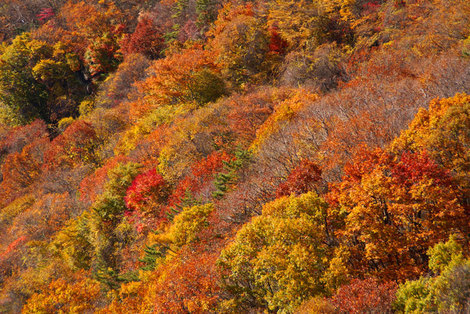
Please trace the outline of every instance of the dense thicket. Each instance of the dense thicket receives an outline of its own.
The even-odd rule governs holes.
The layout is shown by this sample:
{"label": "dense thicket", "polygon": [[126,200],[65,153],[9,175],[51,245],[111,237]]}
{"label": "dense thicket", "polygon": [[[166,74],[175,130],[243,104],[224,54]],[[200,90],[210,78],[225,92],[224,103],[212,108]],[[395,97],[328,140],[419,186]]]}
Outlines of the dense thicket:
{"label": "dense thicket", "polygon": [[470,311],[470,95],[470,3],[466,0],[257,0],[91,0],[5,0],[0,6],[0,226],[0,312],[36,313],[83,312],[122,313],[204,313],[208,312],[355,313],[429,312],[462,313]]}

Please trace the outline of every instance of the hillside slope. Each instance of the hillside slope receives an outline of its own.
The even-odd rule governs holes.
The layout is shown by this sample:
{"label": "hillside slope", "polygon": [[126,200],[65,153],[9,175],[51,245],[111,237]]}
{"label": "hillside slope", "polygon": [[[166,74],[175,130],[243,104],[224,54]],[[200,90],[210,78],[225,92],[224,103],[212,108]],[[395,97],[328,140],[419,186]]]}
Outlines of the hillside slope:
{"label": "hillside slope", "polygon": [[75,312],[130,313],[176,313],[237,312],[324,313],[469,312],[470,164],[470,4],[467,0],[261,0],[257,1],[219,0],[53,0],[7,0],[0,7],[0,231],[0,313],[56,313]]}

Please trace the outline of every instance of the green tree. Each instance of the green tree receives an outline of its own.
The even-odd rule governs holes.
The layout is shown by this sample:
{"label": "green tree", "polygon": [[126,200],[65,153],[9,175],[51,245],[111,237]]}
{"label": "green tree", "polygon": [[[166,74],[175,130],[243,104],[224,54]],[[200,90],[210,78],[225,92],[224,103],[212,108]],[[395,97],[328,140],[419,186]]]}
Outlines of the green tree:
{"label": "green tree", "polygon": [[41,41],[31,39],[31,34],[25,33],[15,38],[11,45],[0,47],[0,104],[17,116],[16,121],[20,123],[27,123],[38,117],[49,123],[56,122],[61,118],[75,114],[79,99],[85,94],[85,88],[72,69],[77,58],[73,53],[68,53],[65,48],[60,42],[53,46]]}
{"label": "green tree", "polygon": [[108,172],[108,181],[104,187],[104,192],[97,199],[91,207],[92,212],[88,224],[90,235],[90,241],[94,250],[94,255],[92,264],[96,277],[110,288],[117,288],[120,262],[119,257],[119,250],[129,244],[132,239],[132,234],[127,232],[122,232],[128,225],[124,213],[127,209],[124,199],[127,189],[131,184],[137,174],[139,173],[140,165],[135,163],[129,163],[125,164],[121,164]]}
{"label": "green tree", "polygon": [[233,296],[221,304],[229,311],[239,310],[243,311],[249,308],[267,308],[273,311],[291,311],[296,307],[313,296],[325,293],[325,286],[322,278],[328,267],[328,258],[330,250],[327,244],[327,204],[314,193],[310,192],[297,197],[293,196],[281,198],[267,204],[263,208],[262,215],[254,218],[240,229],[234,240],[221,254],[218,262],[222,270],[224,286]]}
{"label": "green tree", "polygon": [[462,247],[457,241],[455,237],[450,237],[449,241],[437,244],[428,250],[429,260],[429,268],[434,273],[434,277],[422,277],[417,280],[412,281],[408,281],[401,285],[397,293],[397,299],[395,303],[396,309],[408,313],[436,312],[443,313],[467,313],[470,308],[469,300],[470,294],[470,260],[464,258],[462,252]]}

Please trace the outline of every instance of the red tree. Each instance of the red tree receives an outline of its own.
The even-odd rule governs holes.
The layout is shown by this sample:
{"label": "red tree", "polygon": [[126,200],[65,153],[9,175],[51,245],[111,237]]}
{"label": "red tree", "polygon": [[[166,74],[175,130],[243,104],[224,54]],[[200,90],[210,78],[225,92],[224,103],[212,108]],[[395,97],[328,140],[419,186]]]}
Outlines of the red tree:
{"label": "red tree", "polygon": [[276,197],[278,198],[283,196],[287,196],[293,193],[299,195],[306,192],[311,191],[315,191],[318,193],[318,188],[322,178],[321,177],[322,172],[318,166],[313,162],[309,160],[302,160],[299,165],[292,170],[287,179],[284,183],[280,184],[276,191]]}
{"label": "red tree", "polygon": [[163,46],[164,41],[161,33],[154,25],[151,19],[144,17],[138,23],[134,32],[134,33],[126,35],[121,43],[121,48],[124,54],[126,55],[134,53],[140,53],[152,59],[156,59],[160,57]]}
{"label": "red tree", "polygon": [[145,214],[149,214],[155,216],[158,218],[164,218],[164,206],[168,197],[169,188],[161,174],[157,173],[156,169],[153,168],[137,176],[127,190],[125,200],[127,208]]}
{"label": "red tree", "polygon": [[274,54],[283,55],[285,52],[288,45],[287,41],[284,40],[280,35],[277,27],[273,27],[269,30],[271,32],[270,33],[269,51]]}

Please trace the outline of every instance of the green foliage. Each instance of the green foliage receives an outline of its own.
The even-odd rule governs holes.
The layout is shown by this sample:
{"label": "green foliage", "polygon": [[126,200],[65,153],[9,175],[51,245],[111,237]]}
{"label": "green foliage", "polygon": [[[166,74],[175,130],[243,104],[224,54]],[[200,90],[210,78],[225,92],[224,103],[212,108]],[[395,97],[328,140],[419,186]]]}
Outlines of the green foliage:
{"label": "green foliage", "polygon": [[215,101],[220,97],[226,94],[226,90],[225,83],[222,78],[212,71],[208,69],[204,69],[200,71],[195,73],[192,78],[192,83],[189,89],[197,103],[200,105]]}
{"label": "green foliage", "polygon": [[173,7],[173,18],[177,18],[180,17],[188,6],[189,4],[189,0],[176,0],[175,3],[175,5]]}
{"label": "green foliage", "polygon": [[470,36],[462,42],[462,54],[467,57],[470,57]]}
{"label": "green foliage", "polygon": [[92,209],[102,221],[114,221],[119,220],[122,216],[123,212],[127,209],[124,200],[127,188],[130,186],[133,180],[140,170],[140,165],[133,163],[128,163],[126,164],[121,164],[108,173],[108,181],[105,185],[104,189],[104,193],[100,195],[95,203],[93,204]]}
{"label": "green foliage", "polygon": [[15,38],[11,45],[3,47],[0,57],[0,102],[17,115],[20,123],[27,123],[38,117],[48,122],[56,121],[62,114],[66,116],[75,113],[76,101],[85,94],[83,85],[78,79],[68,62],[72,58],[70,54],[66,53],[60,43],[52,46],[44,42],[32,39],[30,34],[26,33]]}
{"label": "green foliage", "polygon": [[248,163],[251,157],[251,153],[246,150],[238,149],[235,153],[235,159],[227,162],[223,161],[225,171],[216,175],[216,178],[214,182],[216,189],[211,195],[215,198],[222,198],[232,185],[238,181],[237,175],[239,170]]}
{"label": "green foliage", "polygon": [[282,198],[265,205],[261,216],[255,217],[241,228],[234,240],[221,254],[218,262],[222,270],[225,288],[231,293],[231,298],[222,304],[229,311],[241,310],[249,308],[267,308],[272,311],[291,311],[297,306],[311,297],[326,292],[322,278],[328,266],[329,249],[325,244],[325,231],[326,203],[314,193],[307,193],[298,197],[294,196]]}
{"label": "green foliage", "polygon": [[196,7],[197,19],[196,23],[198,27],[202,29],[202,31],[207,30],[210,24],[214,22],[216,20],[217,16],[217,1],[211,0],[196,0]]}
{"label": "green foliage", "polygon": [[177,40],[178,35],[180,31],[181,26],[178,24],[174,24],[171,29],[164,34],[163,33],[163,37],[165,41],[165,45],[168,46],[169,46]]}
{"label": "green foliage", "polygon": [[110,267],[106,267],[106,265],[101,265],[95,270],[94,274],[95,280],[105,285],[108,289],[112,290],[116,290],[118,289],[120,285],[119,274],[117,271]]}
{"label": "green foliage", "polygon": [[457,243],[456,238],[452,237],[445,243],[440,243],[429,249],[428,253],[429,257],[429,268],[435,272],[436,277],[422,277],[414,281],[408,281],[401,285],[397,293],[397,298],[395,305],[398,310],[407,313],[412,313],[433,312],[446,313],[449,311],[453,313],[463,313],[469,310],[468,298],[470,294],[470,260],[462,258],[462,247]]}
{"label": "green foliage", "polygon": [[144,249],[144,258],[138,260],[146,265],[142,267],[141,268],[141,269],[146,271],[150,271],[154,270],[157,264],[156,260],[165,256],[165,253],[158,244],[154,244],[150,246],[146,245]]}
{"label": "green foliage", "polygon": [[140,165],[135,163],[128,163],[126,164],[120,164],[116,167],[108,172],[108,180],[104,187],[104,191],[96,200],[91,207],[92,212],[89,224],[90,241],[94,249],[93,260],[93,266],[97,279],[111,289],[115,289],[119,286],[118,282],[119,268],[119,250],[129,244],[132,238],[132,233],[126,232],[126,221],[123,216],[125,210],[127,210],[124,199],[127,189],[131,184],[135,177],[140,171]]}
{"label": "green foliage", "polygon": [[201,205],[201,202],[199,201],[194,197],[189,189],[187,189],[184,196],[181,200],[181,202],[172,207],[170,207],[170,211],[168,212],[167,213],[167,218],[170,222],[174,220],[175,216],[179,213],[186,207],[192,207],[197,205]]}
{"label": "green foliage", "polygon": [[[51,49],[43,43],[32,42],[28,33],[15,38],[11,45],[5,48],[1,56],[0,71],[0,82],[1,86],[0,101],[5,105],[13,109],[22,118],[24,122],[29,122],[34,118],[39,116],[43,118],[47,117],[46,110],[47,94],[45,86],[35,80],[30,63],[33,59],[37,61],[51,55]],[[10,84],[6,85],[7,81]]]}
{"label": "green foliage", "polygon": [[436,274],[442,273],[452,263],[463,260],[462,252],[462,248],[460,244],[456,240],[455,236],[451,236],[448,242],[443,243],[439,243],[434,246],[428,250],[429,260],[429,268]]}
{"label": "green foliage", "polygon": [[406,313],[420,313],[434,311],[437,309],[432,303],[432,298],[430,288],[430,283],[428,279],[423,277],[419,279],[402,284],[397,292],[396,308]]}

